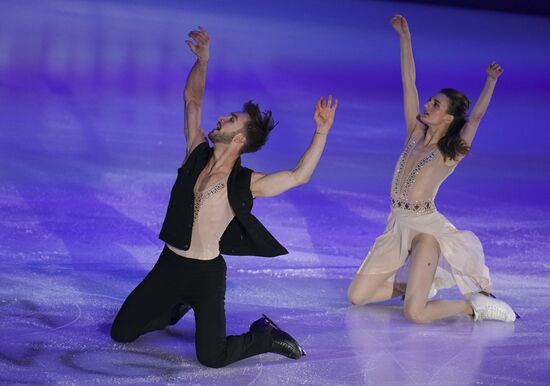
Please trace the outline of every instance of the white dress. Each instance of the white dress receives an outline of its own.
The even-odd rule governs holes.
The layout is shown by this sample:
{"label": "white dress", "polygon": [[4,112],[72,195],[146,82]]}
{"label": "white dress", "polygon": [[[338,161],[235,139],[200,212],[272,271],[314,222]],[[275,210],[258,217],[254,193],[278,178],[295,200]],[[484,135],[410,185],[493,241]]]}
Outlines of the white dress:
{"label": "white dress", "polygon": [[424,133],[418,129],[411,136],[406,144],[395,168],[391,191],[391,210],[384,233],[378,237],[356,274],[370,274],[395,273],[387,280],[392,283],[396,280],[400,282],[406,282],[407,266],[407,259],[410,253],[412,241],[415,236],[421,233],[433,235],[439,243],[441,254],[432,286],[436,289],[447,288],[457,285],[463,295],[484,291],[491,292],[492,286],[488,268],[485,264],[483,249],[479,240],[471,231],[458,231],[449,220],[437,211],[434,202],[439,186],[453,171],[456,165],[451,167],[445,165],[443,156],[436,144],[429,145],[424,152],[418,151],[416,146],[424,140]]}

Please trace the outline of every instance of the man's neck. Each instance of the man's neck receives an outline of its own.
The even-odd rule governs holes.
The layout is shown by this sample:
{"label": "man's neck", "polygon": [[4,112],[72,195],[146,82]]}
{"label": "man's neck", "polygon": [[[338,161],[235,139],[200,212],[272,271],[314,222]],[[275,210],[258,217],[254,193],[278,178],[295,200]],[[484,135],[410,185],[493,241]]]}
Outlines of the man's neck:
{"label": "man's neck", "polygon": [[237,161],[240,155],[239,151],[234,147],[230,145],[216,143],[214,146],[213,153],[206,166],[208,174],[219,174],[217,173],[229,174]]}

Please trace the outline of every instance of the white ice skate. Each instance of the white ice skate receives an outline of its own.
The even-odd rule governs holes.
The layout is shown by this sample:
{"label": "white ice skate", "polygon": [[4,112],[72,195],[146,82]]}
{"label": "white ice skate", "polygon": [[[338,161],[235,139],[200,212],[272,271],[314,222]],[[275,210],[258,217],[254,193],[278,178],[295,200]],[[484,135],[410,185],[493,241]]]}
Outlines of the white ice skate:
{"label": "white ice skate", "polygon": [[511,307],[506,303],[493,297],[487,296],[481,293],[477,293],[468,297],[474,311],[474,321],[485,320],[498,320],[507,322],[511,322],[515,321],[517,315]]}

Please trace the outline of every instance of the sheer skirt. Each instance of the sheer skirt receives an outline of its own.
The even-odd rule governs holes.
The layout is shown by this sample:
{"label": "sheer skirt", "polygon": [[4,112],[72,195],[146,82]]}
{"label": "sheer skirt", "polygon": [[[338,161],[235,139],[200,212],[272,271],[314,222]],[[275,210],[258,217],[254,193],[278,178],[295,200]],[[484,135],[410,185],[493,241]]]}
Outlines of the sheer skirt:
{"label": "sheer skirt", "polygon": [[492,285],[481,242],[472,232],[459,230],[444,216],[435,210],[431,213],[419,215],[408,209],[392,208],[384,233],[378,237],[358,270],[356,274],[376,274],[394,272],[388,281],[406,282],[408,265],[406,263],[410,254],[412,242],[415,236],[422,233],[433,235],[437,240],[440,246],[441,254],[432,286],[436,289],[449,288],[457,285],[463,295],[484,291],[491,292]]}

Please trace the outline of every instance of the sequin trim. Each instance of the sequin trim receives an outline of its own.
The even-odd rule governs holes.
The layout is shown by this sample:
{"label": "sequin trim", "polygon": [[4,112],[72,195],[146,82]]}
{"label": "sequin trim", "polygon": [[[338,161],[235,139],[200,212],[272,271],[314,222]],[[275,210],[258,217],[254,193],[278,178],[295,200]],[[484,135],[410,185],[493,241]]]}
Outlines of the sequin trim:
{"label": "sequin trim", "polygon": [[221,190],[225,187],[225,182],[219,182],[207,190],[203,192],[199,193],[195,196],[194,209],[194,220],[196,223],[200,209],[205,201]]}
{"label": "sequin trim", "polygon": [[405,200],[401,200],[392,198],[391,201],[391,207],[394,209],[402,209],[410,211],[418,215],[423,215],[432,213],[436,211],[435,203],[432,201],[414,201],[410,202]]}
{"label": "sequin trim", "polygon": [[399,201],[408,202],[408,195],[411,188],[416,181],[416,178],[424,166],[435,158],[437,154],[435,149],[416,164],[407,177],[407,178],[401,190],[400,187],[400,182],[403,175],[403,171],[408,160],[411,151],[417,144],[417,139],[411,139],[400,156],[396,170],[395,169],[392,185],[392,199],[397,196]]}
{"label": "sequin trim", "polygon": [[410,140],[404,150],[401,154],[398,162],[398,166],[395,171],[393,181],[393,192],[395,196],[399,196],[399,182],[401,178],[403,170],[411,150],[416,144],[416,140]]}
{"label": "sequin trim", "polygon": [[433,151],[425,157],[413,168],[408,177],[403,187],[400,197],[403,200],[407,200],[410,188],[413,186],[416,181],[416,178],[424,166],[434,159],[436,155],[435,151]]}

